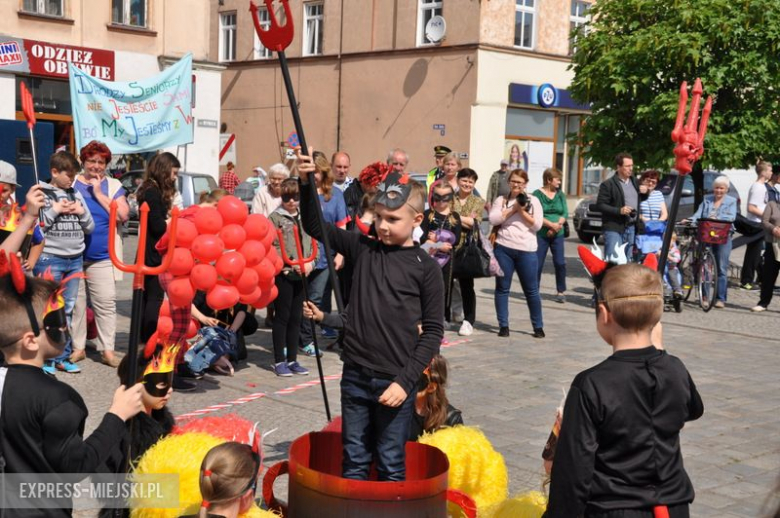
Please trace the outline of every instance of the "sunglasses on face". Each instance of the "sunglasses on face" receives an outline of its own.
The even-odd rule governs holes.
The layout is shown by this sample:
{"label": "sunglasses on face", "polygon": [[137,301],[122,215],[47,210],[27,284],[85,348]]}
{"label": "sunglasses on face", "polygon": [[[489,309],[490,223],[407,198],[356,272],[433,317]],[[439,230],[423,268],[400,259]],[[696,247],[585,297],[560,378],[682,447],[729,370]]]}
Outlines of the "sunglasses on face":
{"label": "sunglasses on face", "polygon": [[435,202],[448,202],[453,200],[453,193],[449,193],[445,195],[441,195],[436,193],[432,193],[432,201]]}
{"label": "sunglasses on face", "polygon": [[283,204],[284,203],[288,203],[292,201],[296,201],[295,202],[299,201],[299,195],[297,194],[284,194],[281,196]]}

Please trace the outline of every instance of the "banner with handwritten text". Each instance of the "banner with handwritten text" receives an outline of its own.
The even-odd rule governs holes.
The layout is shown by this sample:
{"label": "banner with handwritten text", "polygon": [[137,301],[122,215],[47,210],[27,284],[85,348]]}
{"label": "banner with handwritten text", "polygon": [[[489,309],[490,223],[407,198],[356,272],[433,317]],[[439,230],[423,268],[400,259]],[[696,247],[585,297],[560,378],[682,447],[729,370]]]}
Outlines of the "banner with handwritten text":
{"label": "banner with handwritten text", "polygon": [[116,154],[154,151],[166,147],[191,143],[193,139],[193,121],[191,105],[192,73],[192,54],[187,54],[177,63],[151,78],[128,82],[114,82],[97,79],[86,74],[78,68],[69,63],[70,88],[76,145],[78,150],[92,140],[102,141]]}

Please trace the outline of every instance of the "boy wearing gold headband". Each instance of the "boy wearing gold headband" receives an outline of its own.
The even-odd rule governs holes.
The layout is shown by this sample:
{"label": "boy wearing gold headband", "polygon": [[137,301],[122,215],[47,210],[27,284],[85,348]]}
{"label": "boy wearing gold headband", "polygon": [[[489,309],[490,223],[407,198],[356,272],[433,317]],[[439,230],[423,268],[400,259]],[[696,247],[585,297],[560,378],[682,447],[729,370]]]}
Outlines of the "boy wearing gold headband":
{"label": "boy wearing gold headband", "polygon": [[678,434],[687,421],[698,419],[703,413],[703,404],[690,375],[681,361],[653,345],[652,332],[663,312],[663,285],[658,273],[643,265],[625,264],[596,272],[586,266],[593,277],[597,296],[596,318],[599,335],[613,348],[613,355],[601,363],[577,375],[568,394],[552,469],[549,505],[545,516],[567,518],[578,516],[611,518],[621,516],[652,518],[659,509],[666,508],[670,518],[688,517],[694,491],[683,465]]}

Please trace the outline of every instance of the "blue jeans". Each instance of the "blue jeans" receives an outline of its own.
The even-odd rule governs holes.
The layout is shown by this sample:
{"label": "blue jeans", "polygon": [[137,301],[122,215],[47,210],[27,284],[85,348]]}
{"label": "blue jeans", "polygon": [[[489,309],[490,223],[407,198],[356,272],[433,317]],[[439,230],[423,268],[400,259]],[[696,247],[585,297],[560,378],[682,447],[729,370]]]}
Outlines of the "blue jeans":
{"label": "blue jeans", "polygon": [[198,336],[198,341],[188,349],[184,356],[185,361],[193,372],[200,373],[207,369],[221,357],[228,354],[234,359],[236,358],[237,346],[237,335],[232,331],[215,326],[211,327],[207,326],[200,329]]}
{"label": "blue jeans", "polygon": [[632,256],[635,239],[635,225],[626,226],[624,232],[608,231],[603,232],[605,244],[604,248],[605,258],[606,259],[614,255],[616,249],[619,245],[626,244],[625,253],[629,263],[633,258]]}
{"label": "blue jeans", "polygon": [[405,445],[409,434],[415,398],[415,394],[410,394],[400,406],[393,408],[379,403],[378,399],[393,381],[369,375],[362,369],[352,364],[344,363],[341,386],[343,462],[342,466],[344,479],[367,480],[372,457],[375,457],[378,479],[382,481],[405,481]]}
{"label": "blue jeans", "polygon": [[495,257],[504,273],[504,277],[496,277],[495,304],[499,327],[509,327],[508,300],[513,274],[516,270],[528,306],[533,328],[543,328],[543,324],[541,300],[539,292],[537,252],[520,251],[497,244],[494,250]]}
{"label": "blue jeans", "polygon": [[[80,255],[72,258],[65,258],[46,253],[42,253],[37,262],[34,268],[34,274],[38,276],[49,270],[55,281],[59,282],[63,279],[74,274],[83,272],[83,256]],[[73,311],[77,297],[80,278],[76,278],[67,281],[63,295],[68,325],[71,325]],[[70,337],[64,347],[63,353],[53,360],[55,363],[63,361],[70,357],[72,350],[72,340]]]}
{"label": "blue jeans", "polygon": [[[308,288],[308,294],[309,300],[315,304],[318,308],[323,309],[323,297],[329,278],[329,270],[326,268],[313,270],[307,278]],[[310,321],[302,318],[299,342],[301,346],[305,346],[313,342],[313,338],[312,334]]]}
{"label": "blue jeans", "polygon": [[728,240],[725,244],[719,245],[711,245],[718,271],[717,278],[717,300],[725,302],[727,298],[728,274],[729,258],[732,247],[732,240],[730,235]]}
{"label": "blue jeans", "polygon": [[538,284],[541,285],[541,277],[548,250],[552,251],[553,264],[555,269],[556,286],[558,294],[566,292],[566,262],[564,252],[564,235],[559,235],[551,239],[540,237],[537,233],[537,240],[538,246],[537,250],[538,272]]}

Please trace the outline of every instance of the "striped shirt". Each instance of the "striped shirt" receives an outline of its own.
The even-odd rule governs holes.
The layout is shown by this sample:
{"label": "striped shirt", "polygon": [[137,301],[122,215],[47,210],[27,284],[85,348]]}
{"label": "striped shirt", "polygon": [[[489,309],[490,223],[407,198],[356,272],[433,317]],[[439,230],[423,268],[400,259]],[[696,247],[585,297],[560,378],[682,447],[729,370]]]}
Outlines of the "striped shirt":
{"label": "striped shirt", "polygon": [[662,206],[665,205],[665,200],[660,191],[654,190],[649,194],[648,198],[640,202],[640,213],[645,219],[652,220],[659,220],[662,213]]}

